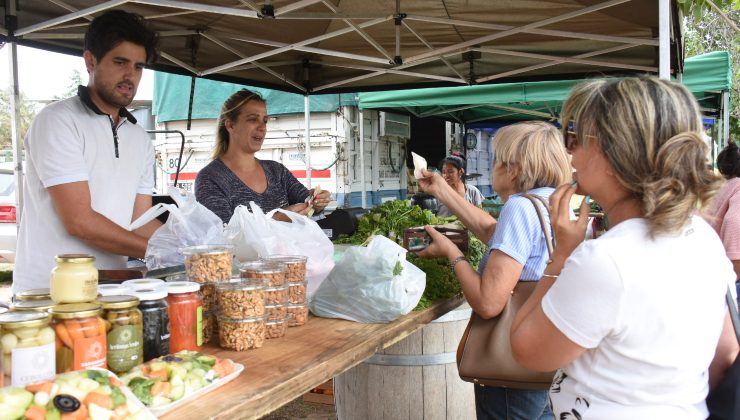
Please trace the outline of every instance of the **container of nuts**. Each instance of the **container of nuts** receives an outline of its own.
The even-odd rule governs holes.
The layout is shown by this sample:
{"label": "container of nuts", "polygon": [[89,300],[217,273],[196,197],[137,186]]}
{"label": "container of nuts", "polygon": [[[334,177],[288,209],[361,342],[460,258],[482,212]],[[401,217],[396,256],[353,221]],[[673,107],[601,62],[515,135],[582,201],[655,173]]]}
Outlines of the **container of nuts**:
{"label": "container of nuts", "polygon": [[241,318],[260,317],[265,314],[265,279],[238,279],[237,281],[225,282],[216,284],[218,308],[219,315],[224,317],[237,319]]}
{"label": "container of nuts", "polygon": [[282,286],[274,287],[269,287],[265,288],[265,303],[269,305],[280,304],[284,304],[288,303],[288,288],[287,284]]}
{"label": "container of nuts", "polygon": [[307,257],[298,255],[275,255],[263,259],[266,261],[282,263],[287,266],[285,278],[286,282],[297,282],[306,280],[306,275]]}
{"label": "container of nuts", "polygon": [[287,323],[287,318],[281,318],[283,319],[267,320],[266,325],[266,339],[273,339],[282,337],[286,334],[288,326]]}
{"label": "container of nuts", "polygon": [[306,293],[307,281],[302,281],[300,282],[295,282],[287,283],[288,289],[288,302],[291,304],[303,304],[307,303],[306,298]]}
{"label": "container of nuts", "polygon": [[302,304],[298,305],[287,305],[286,307],[288,315],[288,326],[291,327],[302,326],[307,322],[309,310],[307,304]]}
{"label": "container of nuts", "polygon": [[245,278],[262,278],[268,280],[268,285],[272,287],[281,286],[285,283],[285,277],[287,269],[287,265],[280,263],[260,260],[243,263],[239,267],[240,273],[240,277]]}
{"label": "container of nuts", "polygon": [[288,314],[287,312],[287,308],[286,304],[270,304],[265,306],[265,312],[268,321],[271,320],[278,320],[287,318]]}
{"label": "container of nuts", "polygon": [[231,277],[232,271],[233,246],[229,245],[201,245],[183,248],[180,250],[185,258],[185,266],[188,280],[200,283],[224,281],[228,281]]}
{"label": "container of nuts", "polygon": [[203,330],[202,337],[202,342],[205,344],[210,342],[212,338],[217,334],[217,316],[215,312],[207,312],[203,311],[202,326]]}
{"label": "container of nuts", "polygon": [[262,347],[266,336],[266,320],[264,316],[260,317],[238,319],[234,319],[218,316],[218,330],[220,347],[227,349],[239,351]]}

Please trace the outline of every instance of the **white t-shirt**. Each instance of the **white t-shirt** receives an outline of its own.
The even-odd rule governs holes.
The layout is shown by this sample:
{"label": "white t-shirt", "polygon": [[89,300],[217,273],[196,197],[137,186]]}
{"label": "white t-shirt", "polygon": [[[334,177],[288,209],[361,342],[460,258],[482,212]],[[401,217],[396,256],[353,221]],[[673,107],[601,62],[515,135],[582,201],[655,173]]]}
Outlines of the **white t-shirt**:
{"label": "white t-shirt", "polygon": [[677,236],[659,236],[654,240],[650,239],[646,219],[630,219],[619,224],[598,239],[584,242],[571,255],[557,281],[543,298],[542,307],[546,315],[560,331],[577,344],[587,349],[581,356],[561,369],[553,382],[550,393],[556,418],[609,419],[705,419],[708,414],[704,401],[708,391],[708,366],[713,358],[722,328],[725,311],[725,295],[729,285],[734,283],[735,275],[716,232],[700,217],[694,216],[688,226]]}
{"label": "white t-shirt", "polygon": [[93,109],[84,103],[79,95],[47,106],[37,115],[28,131],[25,143],[27,162],[24,190],[25,198],[19,233],[13,283],[13,292],[34,288],[49,288],[50,273],[55,265],[54,255],[66,253],[85,253],[95,255],[97,269],[125,268],[127,257],[110,254],[90,246],[67,233],[55,210],[47,188],[71,182],[87,181],[90,189],[92,209],[127,229],[131,221],[136,194],[152,194],[154,155],[153,145],[146,132],[128,112],[122,112],[117,129],[118,139],[118,158],[116,154],[110,116],[96,113],[97,107]]}

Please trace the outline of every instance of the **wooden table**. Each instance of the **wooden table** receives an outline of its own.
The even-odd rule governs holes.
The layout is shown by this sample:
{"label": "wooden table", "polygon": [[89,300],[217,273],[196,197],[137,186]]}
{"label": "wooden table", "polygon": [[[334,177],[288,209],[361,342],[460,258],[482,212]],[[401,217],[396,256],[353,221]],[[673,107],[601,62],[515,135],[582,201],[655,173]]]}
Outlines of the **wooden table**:
{"label": "wooden table", "polygon": [[262,417],[337,375],[357,365],[378,351],[401,340],[430,322],[462,304],[463,298],[453,298],[438,302],[426,310],[413,312],[389,324],[364,324],[335,319],[311,317],[304,326],[289,328],[285,338],[266,340],[263,348],[240,352],[226,351],[212,345],[206,346],[203,352],[231,359],[245,365],[245,371],[233,381],[222,387],[174,410],[161,417],[166,420],[205,419],[209,418],[228,419],[245,419]]}

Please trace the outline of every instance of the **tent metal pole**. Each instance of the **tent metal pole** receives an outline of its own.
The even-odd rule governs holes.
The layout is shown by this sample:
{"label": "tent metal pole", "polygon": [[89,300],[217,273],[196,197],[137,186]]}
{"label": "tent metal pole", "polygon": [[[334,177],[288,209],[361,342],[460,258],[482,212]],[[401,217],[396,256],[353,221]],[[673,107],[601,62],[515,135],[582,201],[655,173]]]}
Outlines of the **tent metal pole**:
{"label": "tent metal pole", "polygon": [[366,208],[365,176],[364,143],[364,114],[362,109],[358,109],[359,116],[358,120],[359,132],[359,150],[360,172],[361,196],[361,207]]}
{"label": "tent metal pole", "polygon": [[661,79],[670,80],[670,0],[659,0],[659,76]]}
{"label": "tent metal pole", "polygon": [[[18,115],[18,106],[20,102],[20,97],[18,73],[18,68],[17,45],[12,36],[8,42],[9,66],[9,80],[11,84],[9,97],[11,117],[10,120],[12,151],[13,157],[16,187],[16,227],[19,228],[24,204],[24,196],[23,185],[24,181],[23,168],[23,156],[22,152],[23,146],[20,136],[20,123]],[[9,2],[9,15],[16,17],[15,2]]]}
{"label": "tent metal pole", "polygon": [[305,150],[306,176],[306,180],[307,188],[312,188],[312,183],[311,150],[310,121],[310,96],[305,94],[304,99],[304,119],[305,131],[304,135],[305,141]]}
{"label": "tent metal pole", "polygon": [[729,135],[730,127],[729,123],[730,117],[730,99],[728,90],[724,90],[722,93],[722,141],[721,145],[723,149],[729,142]]}

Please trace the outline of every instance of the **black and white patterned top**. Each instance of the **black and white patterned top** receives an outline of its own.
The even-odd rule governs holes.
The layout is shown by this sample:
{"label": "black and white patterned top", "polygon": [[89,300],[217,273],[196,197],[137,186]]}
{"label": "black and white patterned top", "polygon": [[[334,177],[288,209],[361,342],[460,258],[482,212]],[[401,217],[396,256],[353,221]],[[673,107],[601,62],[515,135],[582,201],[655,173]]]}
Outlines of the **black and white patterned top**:
{"label": "black and white patterned top", "polygon": [[278,162],[270,160],[256,160],[261,164],[267,179],[267,189],[262,193],[256,192],[242,182],[220,159],[216,159],[199,171],[195,183],[195,193],[197,201],[204,205],[221,218],[224,223],[228,223],[237,205],[246,205],[253,200],[265,213],[271,210],[302,202],[308,197],[309,191],[285,166]]}

